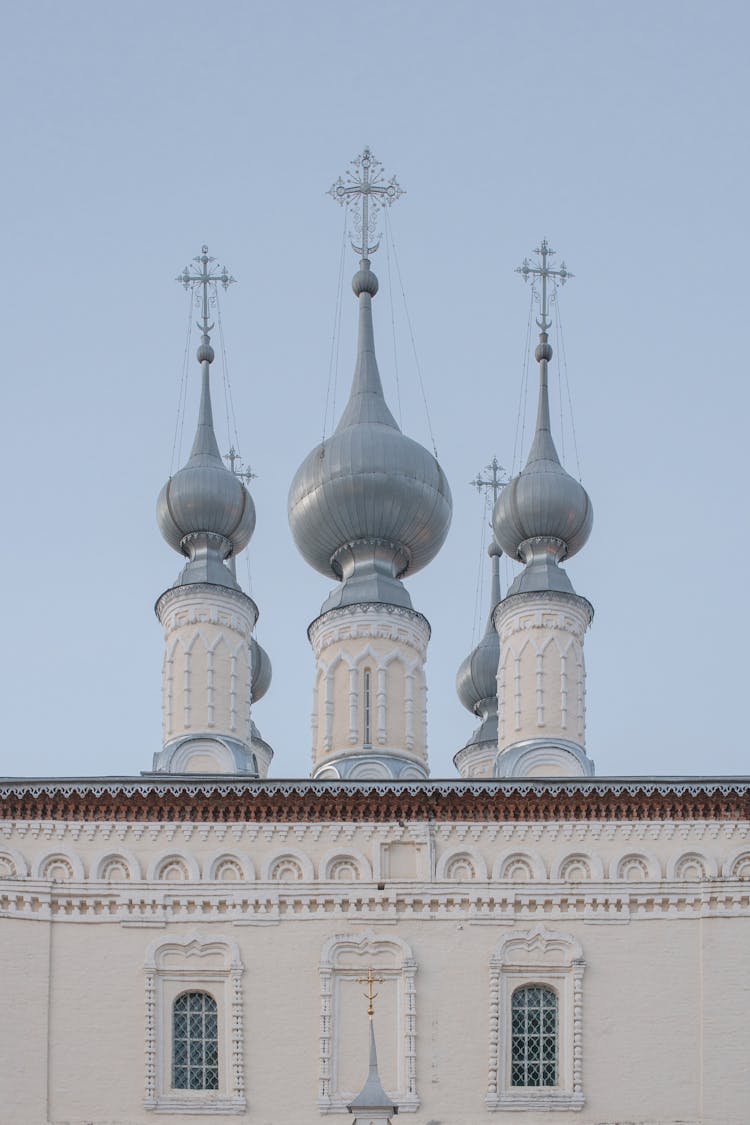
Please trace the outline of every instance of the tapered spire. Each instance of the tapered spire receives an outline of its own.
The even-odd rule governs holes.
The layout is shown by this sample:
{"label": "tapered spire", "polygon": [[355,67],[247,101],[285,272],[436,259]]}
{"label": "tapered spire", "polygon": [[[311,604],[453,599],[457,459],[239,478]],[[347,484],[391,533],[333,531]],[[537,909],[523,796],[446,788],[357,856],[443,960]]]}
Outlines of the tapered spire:
{"label": "tapered spire", "polygon": [[531,265],[527,259],[517,271],[527,280],[531,278],[540,282],[540,314],[536,321],[540,331],[535,357],[539,365],[539,392],[535,433],[525,467],[506,487],[496,503],[493,515],[493,525],[497,542],[510,557],[527,565],[512,585],[509,593],[550,589],[573,592],[569,577],[558,565],[563,560],[571,557],[584,546],[590,534],[593,518],[591,502],[583,486],[562,468],[552,437],[549,405],[548,366],[553,354],[549,339],[548,283],[551,279],[563,284],[573,276],[562,263],[559,269],[553,269],[549,262],[555,253],[544,239],[537,250],[538,265]]}
{"label": "tapered spire", "polygon": [[352,1101],[348,1107],[349,1111],[359,1117],[363,1114],[366,1116],[372,1113],[391,1115],[397,1113],[397,1108],[383,1088],[378,1069],[377,1054],[373,1020],[370,1016],[369,1023],[369,1065],[367,1078],[362,1090]]}
{"label": "tapered spire", "polygon": [[369,258],[360,260],[360,270],[353,277],[352,288],[359,301],[357,354],[351,390],[348,402],[336,429],[339,432],[355,424],[382,424],[395,429],[399,428],[385,401],[375,350],[372,310],[372,299],[378,291],[378,281],[376,275],[371,271]]}
{"label": "tapered spire", "polygon": [[370,267],[370,257],[379,246],[375,231],[378,212],[404,194],[394,177],[386,181],[381,165],[366,147],[344,179],[340,177],[329,191],[333,198],[351,210],[359,241],[352,244],[361,261],[351,283],[358,302],[359,329],[356,360],[349,399],[333,435],[311,451],[297,472],[289,492],[289,521],[296,544],[307,561],[324,574],[334,575],[341,584],[324,604],[324,610],[345,605],[377,603],[410,607],[411,601],[400,577],[416,572],[430,562],[444,542],[450,523],[452,507],[448,483],[437,460],[423,447],[402,433],[386,403],[375,354],[372,301],[378,291],[378,279]]}
{"label": "tapered spire", "polygon": [[163,536],[172,547],[186,556],[189,560],[176,582],[181,585],[203,582],[237,588],[237,581],[224,561],[246,547],[255,528],[255,509],[249,493],[237,475],[226,467],[220,453],[214,429],[210,389],[210,367],[216,357],[209,336],[214,324],[209,323],[211,292],[219,284],[226,288],[234,281],[225,268],[213,269],[214,261],[204,244],[201,252],[176,280],[196,294],[201,313],[198,324],[202,338],[195,355],[201,367],[201,396],[195,437],[188,462],[162,488],[157,505],[157,520]]}

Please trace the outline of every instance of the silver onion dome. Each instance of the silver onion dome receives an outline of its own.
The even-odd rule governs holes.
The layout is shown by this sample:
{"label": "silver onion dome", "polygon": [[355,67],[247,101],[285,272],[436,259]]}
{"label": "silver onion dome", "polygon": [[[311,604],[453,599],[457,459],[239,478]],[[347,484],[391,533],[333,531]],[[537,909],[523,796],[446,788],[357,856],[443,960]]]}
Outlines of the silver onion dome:
{"label": "silver onion dome", "polygon": [[[542,331],[535,354],[540,366],[540,387],[536,431],[526,466],[503,490],[496,503],[493,514],[493,526],[497,542],[511,558],[530,564],[535,554],[537,563],[545,554],[544,568],[551,574],[550,567],[575,554],[584,546],[590,534],[593,521],[593,511],[590,499],[582,485],[565,471],[560,462],[551,434],[548,391],[547,364],[552,355],[546,331]],[[559,579],[567,586],[567,580]]]}
{"label": "silver onion dome", "polygon": [[379,285],[366,257],[352,283],[359,302],[358,352],[349,401],[332,437],[314,448],[297,471],[289,492],[289,522],[295,542],[306,561],[321,573],[344,581],[335,599],[338,605],[369,601],[383,601],[409,605],[408,595],[398,579],[421,569],[433,559],[444,542],[451,522],[452,504],[448,482],[437,460],[422,446],[402,433],[386,404],[375,355],[371,303]]}
{"label": "silver onion dome", "polygon": [[456,678],[456,689],[462,705],[468,710],[482,717],[487,709],[486,704],[488,700],[496,700],[497,692],[497,681],[500,647],[499,637],[493,625],[493,610],[500,600],[499,559],[502,551],[494,541],[488,551],[492,561],[492,575],[489,619],[485,632],[476,648],[466,657],[460,666]]}
{"label": "silver onion dome", "polygon": [[185,466],[165,483],[157,500],[157,521],[162,535],[172,548],[184,554],[191,561],[180,578],[181,583],[204,580],[232,586],[237,584],[222,561],[247,547],[255,527],[255,509],[251,496],[239,478],[225,466],[220,454],[214,431],[210,392],[209,369],[215,355],[205,332],[196,356],[202,367],[202,387],[197,429],[190,456]]}
{"label": "silver onion dome", "polygon": [[265,695],[271,683],[272,673],[271,661],[267,653],[253,636],[250,641],[251,663],[251,702],[255,703]]}

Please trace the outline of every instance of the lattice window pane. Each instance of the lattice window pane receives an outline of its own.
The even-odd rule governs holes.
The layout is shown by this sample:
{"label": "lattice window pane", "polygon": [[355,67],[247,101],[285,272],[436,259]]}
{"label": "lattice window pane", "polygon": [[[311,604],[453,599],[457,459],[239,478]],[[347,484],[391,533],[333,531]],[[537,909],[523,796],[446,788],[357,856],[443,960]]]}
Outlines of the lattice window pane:
{"label": "lattice window pane", "polygon": [[172,1085],[174,1089],[208,1090],[218,1090],[218,1018],[216,1001],[208,993],[192,992],[183,994],[176,999],[173,1006],[173,1048]]}
{"label": "lattice window pane", "polygon": [[513,994],[511,1004],[511,1086],[538,1087],[555,1086],[557,1082],[558,1025],[558,1003],[556,994],[550,989],[538,986],[517,989]]}

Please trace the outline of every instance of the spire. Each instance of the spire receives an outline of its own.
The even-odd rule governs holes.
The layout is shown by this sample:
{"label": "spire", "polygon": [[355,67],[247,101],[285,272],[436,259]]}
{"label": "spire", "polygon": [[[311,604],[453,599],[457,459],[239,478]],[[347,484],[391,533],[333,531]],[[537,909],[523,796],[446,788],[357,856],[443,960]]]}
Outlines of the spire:
{"label": "spire", "polygon": [[385,401],[383,390],[375,353],[373,321],[372,316],[372,299],[378,291],[378,278],[370,269],[370,260],[364,257],[360,262],[360,269],[354,276],[352,283],[353,290],[359,301],[357,356],[349,400],[336,429],[339,432],[353,425],[360,424],[378,423],[395,429],[399,428]]}
{"label": "spire", "polygon": [[[378,423],[399,429],[385,401],[375,354],[371,301],[378,291],[379,285],[377,277],[370,269],[370,256],[379,248],[379,237],[374,234],[378,215],[383,206],[389,206],[404,194],[394,175],[386,182],[381,162],[376,159],[366,146],[361,155],[351,162],[351,168],[331,186],[328,194],[348,209],[353,218],[355,229],[359,232],[361,245],[350,243],[360,258],[360,268],[351,283],[359,302],[358,345],[354,376],[348,404],[337,427],[337,432],[359,423]],[[375,242],[370,245],[371,236]]]}
{"label": "spire", "polygon": [[516,271],[526,280],[541,281],[539,291],[540,313],[536,321],[540,331],[535,357],[540,366],[539,398],[535,434],[525,467],[508,485],[496,503],[493,515],[493,524],[497,541],[509,557],[525,563],[527,568],[515,580],[508,593],[534,592],[546,589],[572,593],[573,589],[568,576],[557,564],[573,556],[587,541],[593,521],[591,502],[583,486],[566,472],[560,462],[551,434],[548,380],[548,365],[553,353],[548,337],[549,326],[548,285],[550,280],[564,284],[572,275],[563,262],[558,270],[551,267],[550,260],[555,254],[545,238],[536,251],[539,264],[533,265],[526,258]]}
{"label": "spire", "polygon": [[373,1018],[369,1016],[369,1066],[367,1079],[361,1091],[352,1101],[347,1108],[349,1112],[358,1116],[362,1113],[369,1117],[373,1112],[379,1112],[388,1116],[397,1114],[397,1108],[384,1090],[379,1076]]}
{"label": "spire", "polygon": [[369,1035],[369,1066],[367,1079],[362,1090],[347,1107],[350,1113],[355,1114],[359,1120],[360,1111],[366,1116],[372,1125],[372,1115],[376,1115],[381,1120],[386,1120],[392,1114],[396,1114],[398,1110],[383,1088],[378,1071],[377,1054],[373,1022],[374,1012],[374,1002],[378,994],[373,991],[373,983],[382,983],[383,977],[376,977],[370,967],[366,978],[357,978],[357,982],[368,984],[368,993],[364,996],[368,1001]]}
{"label": "spire", "polygon": [[176,280],[193,293],[200,310],[201,341],[196,354],[201,367],[201,395],[195,437],[188,462],[164,485],[158,502],[157,517],[162,534],[172,547],[190,559],[178,580],[178,584],[205,582],[237,588],[236,580],[224,561],[247,546],[255,526],[255,512],[251,497],[241,481],[224,465],[215,435],[210,390],[210,366],[216,356],[209,337],[214,325],[209,320],[209,311],[219,283],[225,289],[235,281],[224,267],[213,269],[214,258],[208,256],[208,248],[204,245],[201,252]]}
{"label": "spire", "polygon": [[558,456],[551,433],[548,381],[548,363],[553,353],[548,341],[548,330],[551,325],[548,306],[548,279],[559,280],[562,285],[574,275],[568,271],[563,260],[559,269],[553,269],[549,263],[556,252],[550,247],[547,240],[543,239],[539,247],[534,251],[539,260],[538,265],[532,265],[527,257],[516,270],[527,282],[532,277],[532,285],[538,277],[541,281],[540,304],[540,316],[535,320],[540,330],[539,343],[535,351],[535,357],[540,365],[540,384],[535,435],[526,465],[536,461],[550,461],[560,465]]}

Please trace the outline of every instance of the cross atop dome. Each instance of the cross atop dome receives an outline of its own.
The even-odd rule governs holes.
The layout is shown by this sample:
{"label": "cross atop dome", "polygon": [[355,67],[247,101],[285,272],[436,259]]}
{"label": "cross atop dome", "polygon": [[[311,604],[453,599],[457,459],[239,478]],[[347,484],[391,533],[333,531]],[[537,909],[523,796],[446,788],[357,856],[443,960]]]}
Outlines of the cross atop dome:
{"label": "cross atop dome", "polygon": [[485,471],[489,473],[489,477],[483,478],[480,473],[469,483],[481,493],[487,494],[492,491],[492,502],[494,506],[502,489],[509,481],[505,468],[498,461],[494,455],[492,461],[485,467]]}
{"label": "cross atop dome", "polygon": [[536,322],[542,332],[546,332],[552,324],[548,316],[547,283],[548,279],[558,280],[564,285],[568,279],[575,276],[567,270],[564,260],[560,263],[560,269],[552,269],[549,263],[556,253],[549,245],[548,240],[544,239],[534,252],[538,257],[539,265],[532,265],[528,258],[524,258],[523,263],[515,269],[527,282],[529,278],[541,278],[540,315]]}
{"label": "cross atop dome", "polygon": [[[368,146],[351,163],[352,170],[347,170],[344,178],[339,177],[330,188],[328,194],[343,206],[347,207],[353,216],[355,227],[360,233],[361,246],[356,246],[352,241],[352,247],[361,259],[367,259],[379,248],[379,236],[374,236],[375,225],[379,211],[384,206],[389,206],[405,193],[394,176],[386,181],[382,163],[375,158]],[[369,246],[370,236],[376,237],[374,245]]]}
{"label": "cross atop dome", "polygon": [[[197,324],[205,336],[215,327],[208,323],[209,306],[215,302],[215,286],[220,283],[225,290],[236,280],[228,272],[225,266],[217,267],[217,272],[213,272],[211,268],[216,259],[208,255],[208,248],[205,243],[201,249],[201,255],[194,257],[192,261],[175,280],[195,293],[196,303],[200,305],[202,323]],[[210,290],[210,285],[214,287],[213,291]]]}

